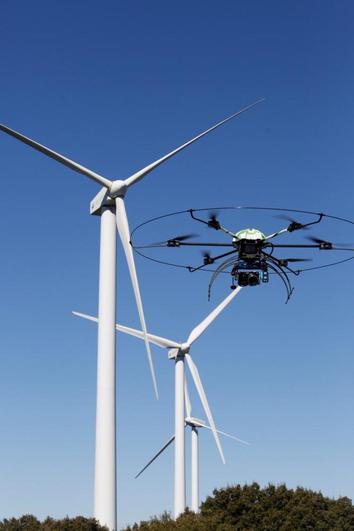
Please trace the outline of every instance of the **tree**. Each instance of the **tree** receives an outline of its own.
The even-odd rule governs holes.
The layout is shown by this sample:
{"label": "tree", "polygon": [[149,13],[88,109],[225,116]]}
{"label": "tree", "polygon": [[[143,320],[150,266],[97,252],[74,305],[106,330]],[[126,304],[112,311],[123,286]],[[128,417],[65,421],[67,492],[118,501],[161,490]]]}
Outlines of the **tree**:
{"label": "tree", "polygon": [[4,519],[0,524],[0,531],[39,531],[41,526],[40,522],[37,518],[32,515],[24,515],[18,519],[14,518],[8,519]]}
{"label": "tree", "polygon": [[35,517],[31,515],[25,515],[19,518],[5,519],[0,523],[0,531],[108,531],[106,527],[100,526],[95,519],[79,516],[75,518],[71,518],[67,517],[60,520],[55,520],[49,517],[42,523]]}
{"label": "tree", "polygon": [[316,531],[354,531],[354,508],[349,498],[340,498],[336,500],[325,497],[320,492],[316,492],[299,487],[295,490],[289,489],[284,485],[275,486],[271,484],[262,489],[256,482],[246,486],[237,485],[217,490],[202,503],[200,513],[196,515],[188,511],[182,515],[175,521],[165,514],[160,518],[154,518],[147,522],[142,522],[129,527],[124,531],[173,531],[177,530],[192,531]]}

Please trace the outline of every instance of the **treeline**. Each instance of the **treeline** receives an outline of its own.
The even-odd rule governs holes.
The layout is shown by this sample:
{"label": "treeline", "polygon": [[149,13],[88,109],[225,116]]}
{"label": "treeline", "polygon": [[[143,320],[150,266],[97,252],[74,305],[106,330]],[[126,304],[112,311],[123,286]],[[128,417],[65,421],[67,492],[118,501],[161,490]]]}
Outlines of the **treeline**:
{"label": "treeline", "polygon": [[202,504],[198,515],[187,511],[174,522],[167,513],[159,518],[155,518],[128,527],[123,531],[161,531],[165,530],[206,531],[349,531],[354,531],[354,508],[349,498],[343,497],[336,500],[323,496],[320,492],[316,492],[302,488],[298,488],[294,490],[287,489],[285,485],[276,486],[272,485],[262,488],[256,483],[243,486],[238,485],[216,490]]}
{"label": "treeline", "polygon": [[98,524],[95,519],[82,517],[81,516],[74,518],[66,518],[59,520],[55,520],[49,517],[45,521],[41,522],[35,517],[32,515],[25,515],[17,519],[16,518],[6,519],[0,522],[0,531],[108,531],[106,527],[103,527]]}
{"label": "treeline", "polygon": [[[299,487],[295,490],[287,489],[285,485],[276,486],[272,485],[262,488],[256,483],[243,486],[238,485],[216,490],[202,503],[199,515],[187,511],[175,521],[166,513],[160,517],[156,517],[127,527],[124,531],[175,531],[179,530],[190,531],[349,531],[354,531],[354,508],[351,500],[345,496],[335,500],[324,496],[320,492],[316,492]],[[6,519],[0,522],[0,531],[106,531],[105,527],[100,526],[95,520],[82,517],[66,518],[59,520],[48,518],[42,522],[30,515],[26,515],[18,519]]]}

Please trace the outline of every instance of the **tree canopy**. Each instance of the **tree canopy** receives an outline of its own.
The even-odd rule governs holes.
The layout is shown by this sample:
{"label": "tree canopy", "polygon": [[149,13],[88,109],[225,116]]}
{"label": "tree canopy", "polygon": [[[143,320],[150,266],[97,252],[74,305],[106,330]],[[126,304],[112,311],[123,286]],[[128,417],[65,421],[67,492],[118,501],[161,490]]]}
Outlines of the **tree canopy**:
{"label": "tree canopy", "polygon": [[106,527],[100,526],[95,519],[79,516],[75,518],[66,518],[59,520],[55,520],[49,517],[41,523],[34,515],[25,515],[19,518],[4,519],[3,521],[0,521],[0,531],[108,531]]}
{"label": "tree canopy", "polygon": [[[299,487],[295,489],[289,489],[284,485],[275,486],[270,484],[262,489],[256,482],[249,485],[237,485],[215,490],[201,505],[200,513],[196,514],[188,510],[175,521],[166,512],[162,516],[128,526],[124,531],[250,531],[354,531],[354,508],[351,500],[346,497],[335,499],[327,498],[320,492],[316,492]],[[57,521],[49,517],[41,522],[33,515],[25,515],[17,519],[13,518],[0,521],[0,531],[107,531],[107,528],[100,526],[96,520],[79,516],[75,518],[65,518]]]}
{"label": "tree canopy", "polygon": [[324,496],[320,493],[299,487],[295,490],[289,489],[284,485],[275,486],[270,484],[263,489],[256,483],[249,485],[242,486],[238,485],[216,490],[202,503],[199,515],[187,511],[174,522],[168,514],[127,527],[124,531],[158,531],[167,530],[204,531],[313,531],[354,531],[354,508],[349,498],[342,497],[335,500]]}

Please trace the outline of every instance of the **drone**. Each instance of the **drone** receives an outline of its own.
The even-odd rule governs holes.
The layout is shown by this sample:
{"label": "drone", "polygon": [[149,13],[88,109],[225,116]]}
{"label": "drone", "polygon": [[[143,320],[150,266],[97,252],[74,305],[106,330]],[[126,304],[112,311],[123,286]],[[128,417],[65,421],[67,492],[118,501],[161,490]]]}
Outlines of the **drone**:
{"label": "drone", "polygon": [[[210,255],[210,252],[203,252],[203,262],[196,267],[184,266],[192,273],[197,271],[204,270],[210,266],[214,266],[208,288],[208,299],[210,299],[212,286],[217,278],[221,273],[230,273],[232,281],[230,288],[235,290],[237,286],[244,287],[252,287],[269,282],[270,274],[275,274],[279,276],[285,287],[287,296],[286,303],[289,301],[294,290],[290,279],[291,275],[299,275],[303,270],[293,268],[292,263],[312,261],[310,258],[280,257],[274,255],[274,250],[316,249],[323,251],[339,250],[346,251],[354,251],[353,248],[337,245],[329,241],[310,236],[306,238],[312,242],[308,244],[298,243],[278,243],[278,236],[306,230],[311,226],[317,225],[326,217],[337,219],[351,223],[350,221],[321,213],[305,212],[316,215],[314,220],[303,223],[284,215],[278,216],[288,222],[286,226],[277,231],[267,235],[257,228],[244,228],[235,232],[222,225],[218,218],[217,212],[210,211],[207,219],[198,216],[207,209],[190,209],[184,212],[189,214],[194,221],[204,224],[209,228],[226,234],[229,239],[229,243],[188,241],[196,236],[195,234],[186,234],[174,237],[156,244],[141,246],[133,246],[138,253],[141,248],[154,247],[172,247],[176,248],[196,246],[220,248],[226,247],[231,249],[219,254]],[[253,208],[251,207],[237,207],[241,208]]]}

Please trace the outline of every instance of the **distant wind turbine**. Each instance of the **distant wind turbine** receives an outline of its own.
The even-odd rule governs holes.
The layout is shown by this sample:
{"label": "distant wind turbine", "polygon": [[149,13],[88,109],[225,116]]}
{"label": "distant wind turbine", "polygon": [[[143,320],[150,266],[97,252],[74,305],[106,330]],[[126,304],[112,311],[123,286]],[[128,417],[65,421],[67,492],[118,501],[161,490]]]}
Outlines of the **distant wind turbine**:
{"label": "distant wind turbine", "polygon": [[[192,417],[192,409],[188,391],[187,381],[185,381],[185,405],[186,411],[185,428],[190,427],[191,429],[191,510],[198,514],[199,511],[199,429],[202,428],[212,429],[205,421]],[[134,478],[138,478],[175,440],[175,436],[174,434],[138,473]],[[228,437],[244,444],[249,445],[249,443],[235,436],[216,429],[218,434]]]}
{"label": "distant wind turbine", "polygon": [[[168,357],[175,360],[175,461],[174,514],[176,518],[185,511],[186,504],[185,485],[185,441],[184,437],[185,419],[184,399],[185,391],[185,382],[184,361],[186,360],[189,369],[211,429],[222,460],[225,464],[225,459],[213,417],[208,402],[197,367],[190,354],[190,350],[193,343],[197,340],[216,318],[230,303],[242,289],[239,285],[202,321],[191,331],[186,342],[181,343],[159,336],[147,333],[148,341],[160,347],[169,349]],[[144,340],[144,332],[118,324],[116,326],[117,330]],[[78,312],[72,312],[77,316],[99,323],[99,320],[95,317]]]}

